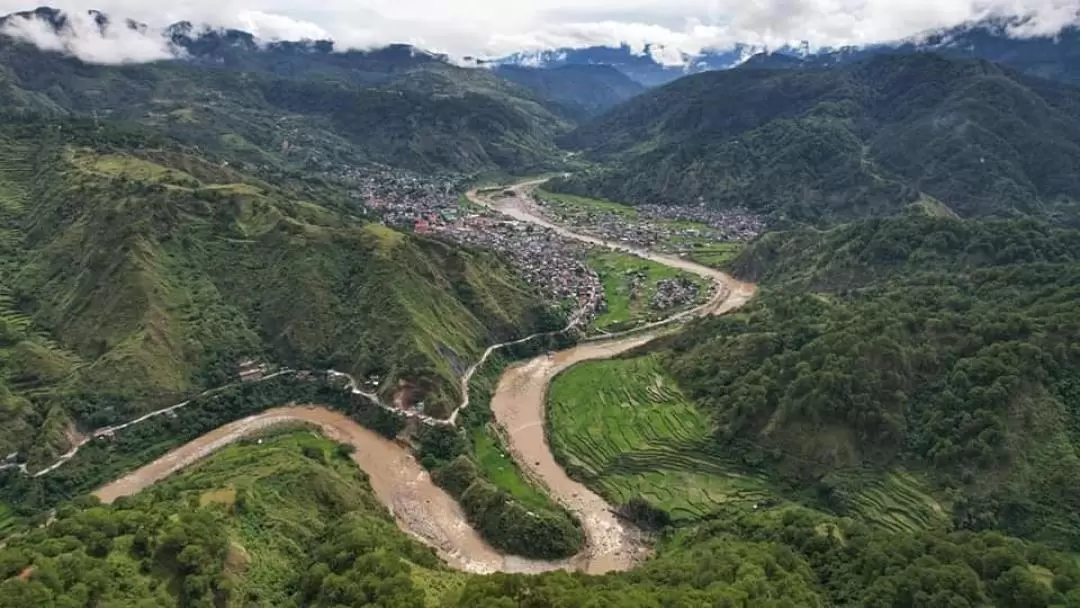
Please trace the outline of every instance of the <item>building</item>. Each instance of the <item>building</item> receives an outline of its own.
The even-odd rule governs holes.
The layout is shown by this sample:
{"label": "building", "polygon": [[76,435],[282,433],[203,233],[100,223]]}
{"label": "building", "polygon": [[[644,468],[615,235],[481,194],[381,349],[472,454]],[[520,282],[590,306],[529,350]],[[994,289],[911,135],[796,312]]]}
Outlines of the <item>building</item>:
{"label": "building", "polygon": [[245,360],[240,363],[238,373],[239,377],[242,382],[254,381],[261,380],[264,376],[267,370],[267,366],[252,360]]}

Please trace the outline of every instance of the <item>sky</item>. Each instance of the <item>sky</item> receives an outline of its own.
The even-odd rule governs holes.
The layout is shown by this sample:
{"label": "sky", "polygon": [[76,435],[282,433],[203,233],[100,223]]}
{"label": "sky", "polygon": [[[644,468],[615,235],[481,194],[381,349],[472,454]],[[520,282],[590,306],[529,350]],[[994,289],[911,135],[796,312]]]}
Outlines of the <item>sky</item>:
{"label": "sky", "polygon": [[[553,48],[627,44],[638,49],[649,43],[667,49],[672,61],[678,61],[679,51],[694,54],[704,49],[727,49],[740,42],[771,48],[807,40],[813,47],[892,41],[935,29],[993,16],[1022,16],[1031,18],[1017,35],[1054,34],[1066,25],[1080,22],[1080,0],[170,0],[167,4],[142,0],[55,0],[49,5],[77,14],[96,8],[114,17],[135,19],[152,27],[142,34],[115,27],[101,37],[88,19],[75,20],[71,31],[61,38],[35,23],[16,23],[5,32],[33,41],[43,47],[67,51],[89,61],[108,63],[159,59],[174,52],[159,37],[160,28],[178,20],[247,30],[266,40],[334,39],[340,48],[367,48],[400,42],[460,57],[468,55],[487,57]],[[0,13],[32,9],[37,4],[8,0],[0,0]]]}

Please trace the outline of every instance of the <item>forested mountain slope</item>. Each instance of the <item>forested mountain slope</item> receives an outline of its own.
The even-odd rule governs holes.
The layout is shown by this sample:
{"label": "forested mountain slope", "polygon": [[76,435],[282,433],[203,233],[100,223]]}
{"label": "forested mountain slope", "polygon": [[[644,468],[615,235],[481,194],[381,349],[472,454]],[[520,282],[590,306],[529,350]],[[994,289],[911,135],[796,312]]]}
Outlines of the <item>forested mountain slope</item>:
{"label": "forested mountain slope", "polygon": [[494,73],[498,76],[533,90],[542,98],[549,99],[564,106],[575,116],[583,120],[601,113],[645,91],[646,87],[636,82],[614,68],[606,65],[571,65],[549,68],[533,68],[507,65],[494,67]]}
{"label": "forested mountain slope", "polygon": [[57,509],[55,521],[12,538],[0,550],[0,607],[111,604],[129,606],[365,606],[392,607],[615,606],[635,608],[662,606],[822,606],[853,605],[911,606],[932,601],[937,605],[1072,606],[1078,601],[1080,570],[1070,557],[1035,544],[1006,539],[996,533],[894,535],[797,509],[779,509],[758,513],[729,513],[715,522],[665,538],[656,557],[635,571],[595,577],[559,572],[540,575],[477,575],[448,571],[431,552],[397,529],[388,513],[378,505],[363,474],[348,459],[348,451],[303,429],[282,430],[227,448],[200,465],[134,497],[104,507],[87,498]]}
{"label": "forested mountain slope", "polygon": [[564,142],[606,166],[554,185],[563,190],[640,203],[687,204],[701,202],[720,207],[744,206],[769,215],[774,222],[822,222],[889,215],[916,201],[942,206],[965,217],[1028,215],[1074,222],[1080,183],[1080,89],[1035,79],[986,62],[948,59],[928,54],[880,56],[834,69],[770,70],[741,69],[690,76],[637,97],[568,135]]}
{"label": "forested mountain slope", "polygon": [[304,56],[308,69],[289,69],[264,61],[272,52],[226,66],[174,61],[122,66],[92,65],[0,35],[0,101],[7,110],[22,108],[57,115],[95,116],[101,119],[134,121],[160,130],[186,143],[222,152],[256,167],[340,171],[352,164],[378,163],[420,171],[538,171],[550,168],[555,152],[553,136],[570,128],[560,107],[484,70],[468,70],[440,62],[411,62],[395,71],[395,60],[368,60],[352,69],[319,57],[336,58],[331,52]]}
{"label": "forested mountain slope", "polygon": [[1080,550],[1080,504],[1074,486],[1080,471],[1080,290],[1080,234],[1028,221],[976,221],[916,216],[847,224],[823,233],[810,229],[770,234],[746,250],[733,264],[740,276],[762,281],[762,295],[743,312],[728,318],[701,321],[662,347],[669,367],[685,391],[712,413],[718,426],[715,440],[731,457],[800,489],[813,488],[806,496],[842,513],[854,508],[862,490],[891,471],[906,470],[927,474],[957,528],[999,530]]}
{"label": "forested mountain slope", "polygon": [[9,117],[0,135],[0,245],[0,302],[3,306],[1,380],[7,422],[0,437],[0,452],[49,445],[38,457],[66,449],[71,417],[83,430],[126,419],[136,413],[178,401],[194,392],[234,381],[238,363],[246,358],[377,375],[391,394],[405,381],[434,409],[451,407],[459,399],[457,376],[491,342],[557,323],[504,265],[491,256],[400,233],[356,218],[330,188],[301,193],[263,182],[168,141],[93,123]]}

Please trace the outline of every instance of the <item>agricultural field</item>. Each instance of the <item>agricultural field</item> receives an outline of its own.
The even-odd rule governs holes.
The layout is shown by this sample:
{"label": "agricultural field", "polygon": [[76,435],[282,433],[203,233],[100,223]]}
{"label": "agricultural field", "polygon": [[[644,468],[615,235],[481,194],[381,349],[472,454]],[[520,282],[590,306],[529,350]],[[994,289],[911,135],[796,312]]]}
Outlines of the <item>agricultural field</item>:
{"label": "agricultural field", "polygon": [[[608,308],[593,321],[593,328],[610,332],[631,328],[642,322],[660,319],[682,308],[705,300],[708,293],[708,284],[698,276],[628,254],[608,251],[590,251],[588,263],[598,274],[603,285]],[[651,303],[661,280],[682,279],[696,286],[697,296],[684,304],[663,310],[653,308]]]}
{"label": "agricultural field", "polygon": [[689,259],[701,265],[715,268],[724,268],[731,260],[735,258],[745,245],[741,243],[729,242],[725,243],[693,243],[691,249],[684,255]]}
{"label": "agricultural field", "polygon": [[931,496],[923,481],[913,474],[893,471],[859,492],[852,499],[851,511],[859,518],[894,532],[909,532],[943,526],[949,522],[950,516],[948,509]]}
{"label": "agricultural field", "polygon": [[490,426],[485,426],[470,432],[473,449],[473,457],[485,479],[531,508],[538,509],[557,509],[558,507],[548,495],[534,486],[523,474],[510,453],[505,450],[501,441]]}
{"label": "agricultural field", "polygon": [[640,496],[669,513],[675,521],[690,521],[708,516],[720,506],[735,502],[751,504],[764,500],[769,494],[762,479],[740,474],[709,447],[712,426],[705,413],[688,401],[669,376],[664,373],[655,355],[636,358],[585,363],[574,367],[557,377],[550,389],[547,412],[549,440],[556,456],[570,472],[590,485],[614,504],[623,504],[631,497]]}
{"label": "agricultural field", "polygon": [[637,211],[631,206],[615,202],[566,194],[554,193],[541,189],[537,191],[537,196],[541,199],[549,202],[562,213],[579,213],[583,212],[604,213],[613,213],[627,219],[635,219],[639,217]]}

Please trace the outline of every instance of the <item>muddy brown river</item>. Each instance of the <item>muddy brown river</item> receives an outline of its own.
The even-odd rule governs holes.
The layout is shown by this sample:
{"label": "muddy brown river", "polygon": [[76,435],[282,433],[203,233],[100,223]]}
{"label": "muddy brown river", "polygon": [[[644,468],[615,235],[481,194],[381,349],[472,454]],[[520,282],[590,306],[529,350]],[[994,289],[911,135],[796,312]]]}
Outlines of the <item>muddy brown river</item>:
{"label": "muddy brown river", "polygon": [[224,425],[152,462],[97,490],[94,494],[106,503],[133,494],[193,464],[237,440],[275,425],[302,422],[316,426],[329,438],[356,447],[352,458],[368,476],[376,496],[391,512],[400,527],[432,547],[451,565],[465,571],[484,573],[497,571],[530,573],[573,567],[569,562],[538,562],[501,554],[489,546],[469,524],[455,500],[432,482],[427,472],[403,446],[361,426],[346,416],[321,407],[285,407],[274,409]]}
{"label": "muddy brown river", "polygon": [[[537,357],[508,368],[499,380],[491,405],[496,420],[506,431],[508,447],[521,468],[542,482],[552,496],[581,520],[588,542],[584,552],[565,561],[538,561],[503,555],[488,545],[469,524],[456,501],[432,482],[429,475],[404,447],[365,428],[345,416],[320,407],[287,407],[274,409],[222,426],[94,492],[105,503],[138,492],[239,439],[276,424],[303,422],[317,426],[327,437],[356,447],[353,458],[367,474],[377,497],[391,512],[401,528],[434,548],[452,567],[480,574],[490,572],[536,573],[559,569],[580,570],[593,574],[629,569],[650,553],[640,531],[612,514],[610,505],[585,486],[571,479],[554,459],[544,433],[546,395],[550,383],[558,373],[580,362],[610,358],[645,344],[671,329],[663,327],[682,318],[723,314],[744,305],[754,294],[754,285],[737,281],[723,272],[676,257],[640,250],[628,249],[637,255],[714,280],[717,287],[709,302],[664,321],[640,328],[631,334],[584,342],[570,349]],[[518,196],[493,202],[470,191],[472,200],[519,220],[545,226],[566,236],[603,247],[628,251],[625,245],[608,242],[551,224],[530,205],[527,193],[539,180],[512,187]]]}

